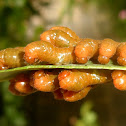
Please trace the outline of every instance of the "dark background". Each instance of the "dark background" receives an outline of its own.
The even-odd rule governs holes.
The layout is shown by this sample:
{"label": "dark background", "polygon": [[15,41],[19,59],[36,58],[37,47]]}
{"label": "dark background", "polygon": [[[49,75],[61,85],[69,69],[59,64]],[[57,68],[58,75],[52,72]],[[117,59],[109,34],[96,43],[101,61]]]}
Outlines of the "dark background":
{"label": "dark background", "polygon": [[[65,26],[70,28],[77,33],[80,37],[85,38],[85,37],[89,38],[98,39],[111,38],[117,41],[126,41],[126,0],[0,0],[0,49],[4,49],[8,47],[25,46],[32,41],[39,40],[39,37],[42,32],[49,29],[50,27],[58,25]],[[126,126],[126,92],[115,89],[112,83],[108,84],[101,85],[94,89],[88,94],[86,98],[76,102],[72,103],[61,101],[54,100],[54,99],[51,93],[38,92],[28,96],[24,97],[13,96],[8,90],[8,86],[9,82],[4,82],[0,84],[0,125],[3,126]]]}

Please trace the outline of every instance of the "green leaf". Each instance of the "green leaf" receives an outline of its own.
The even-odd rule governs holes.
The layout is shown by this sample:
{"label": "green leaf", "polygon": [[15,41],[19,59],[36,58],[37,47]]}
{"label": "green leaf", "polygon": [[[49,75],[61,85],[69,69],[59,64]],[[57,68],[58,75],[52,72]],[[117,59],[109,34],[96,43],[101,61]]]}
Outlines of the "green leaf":
{"label": "green leaf", "polygon": [[116,70],[126,70],[126,66],[120,66],[116,64],[114,65],[112,61],[105,65],[97,64],[95,64],[90,61],[88,63],[84,64],[76,64],[60,65],[32,65],[21,67],[11,69],[5,70],[0,70],[0,82],[6,80],[8,80],[12,78],[16,75],[22,72],[26,72],[32,70],[48,69],[55,69],[59,68],[66,69],[101,69]]}

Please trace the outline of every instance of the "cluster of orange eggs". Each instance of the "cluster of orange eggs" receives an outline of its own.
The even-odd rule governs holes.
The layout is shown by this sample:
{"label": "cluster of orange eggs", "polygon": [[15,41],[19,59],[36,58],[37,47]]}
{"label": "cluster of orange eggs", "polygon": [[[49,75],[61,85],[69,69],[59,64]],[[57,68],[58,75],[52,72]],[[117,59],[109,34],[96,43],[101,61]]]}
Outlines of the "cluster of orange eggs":
{"label": "cluster of orange eggs", "polygon": [[[60,65],[69,64],[84,64],[91,60],[101,64],[107,64],[110,60],[112,60],[120,65],[126,65],[126,42],[119,43],[110,39],[98,40],[91,39],[87,38],[83,39],[78,37],[75,32],[73,32],[70,28],[57,26],[53,27],[47,31],[43,32],[40,36],[40,41],[36,41],[29,44],[24,47],[8,48],[0,51],[0,68],[1,70],[10,68],[19,67],[31,64],[33,65],[44,64]],[[125,81],[126,71],[94,70],[66,70],[58,69],[50,71],[51,70],[45,70],[33,71],[26,73],[18,74],[14,79],[10,80],[10,84],[9,89],[13,94],[22,96],[30,94],[36,92],[36,91],[53,92],[54,98],[59,99],[63,99],[70,102],[79,100],[85,97],[92,88],[94,84],[95,85],[108,82],[113,80],[113,83],[117,89],[122,90],[126,90]]]}
{"label": "cluster of orange eggs", "polygon": [[69,101],[71,102],[79,100],[85,97],[88,93],[93,87],[95,85],[104,83],[109,82],[112,80],[111,77],[111,72],[107,70],[66,70],[62,70],[59,69],[55,70],[43,70],[33,71],[26,73],[22,73],[18,75],[10,81],[10,84],[9,89],[13,94],[21,96],[26,95],[33,93],[37,91],[47,92],[51,92],[54,94],[54,98],[57,99],[64,99],[65,101]]}

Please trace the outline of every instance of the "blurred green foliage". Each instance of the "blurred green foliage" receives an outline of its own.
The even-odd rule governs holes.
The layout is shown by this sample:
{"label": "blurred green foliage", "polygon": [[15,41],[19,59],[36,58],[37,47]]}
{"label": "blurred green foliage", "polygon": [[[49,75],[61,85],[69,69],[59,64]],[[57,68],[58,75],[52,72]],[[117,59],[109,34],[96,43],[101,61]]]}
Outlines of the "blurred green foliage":
{"label": "blurred green foliage", "polygon": [[91,101],[87,101],[83,103],[80,109],[80,117],[77,121],[75,125],[76,126],[99,126],[98,119],[98,115],[96,114],[97,113],[92,110],[93,106],[93,103]]}
{"label": "blurred green foliage", "polygon": [[[0,3],[0,49],[3,49],[7,47],[24,46],[29,42],[31,41],[29,40],[28,40],[26,35],[27,21],[31,15],[37,13],[32,7],[29,1],[25,0],[1,0]],[[42,28],[41,31],[42,33]],[[32,37],[31,39],[33,39]]]}

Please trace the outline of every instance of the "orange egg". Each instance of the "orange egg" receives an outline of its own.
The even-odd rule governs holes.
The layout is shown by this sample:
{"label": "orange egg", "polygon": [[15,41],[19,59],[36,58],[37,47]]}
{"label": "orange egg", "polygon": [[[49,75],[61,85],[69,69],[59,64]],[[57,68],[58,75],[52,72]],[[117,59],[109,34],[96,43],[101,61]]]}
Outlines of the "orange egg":
{"label": "orange egg", "polygon": [[58,89],[59,87],[58,77],[58,73],[52,72],[48,72],[43,70],[38,70],[40,71],[36,71],[34,74],[33,79],[34,77],[33,87],[40,91],[47,92],[52,92]]}
{"label": "orange egg", "polygon": [[64,89],[65,90],[73,91],[77,92],[90,85],[92,85],[106,83],[112,80],[111,77],[111,71],[107,70],[76,70],[72,69],[74,70],[65,70],[61,72],[58,76],[60,88]]}
{"label": "orange egg", "polygon": [[14,85],[14,89],[19,92],[25,94],[30,94],[35,92],[36,90],[32,87],[30,86],[29,81],[30,81],[29,78],[29,73],[23,74],[25,73],[20,73],[22,74],[19,74],[14,78],[10,80],[10,84],[13,84]]}
{"label": "orange egg", "polygon": [[98,43],[99,45],[98,41],[92,39],[86,38],[88,39],[82,39],[81,42],[79,42],[75,48],[75,54],[77,63],[81,63],[84,64],[85,63],[94,56],[95,56],[98,51]]}
{"label": "orange egg", "polygon": [[86,97],[86,96],[88,93],[92,88],[91,86],[87,87],[86,87],[80,91],[79,92],[69,91],[68,90],[63,92],[63,96],[64,100],[70,102],[74,102],[80,100],[85,97]]}
{"label": "orange egg", "polygon": [[37,62],[37,61],[42,62],[47,62],[49,64],[58,64],[56,65],[68,64],[75,63],[74,47],[62,48],[56,47],[51,43],[44,41],[35,41],[37,42],[33,42],[29,44],[25,47],[25,59],[29,64],[33,64]]}
{"label": "orange egg", "polygon": [[112,56],[114,56],[116,52],[117,46],[118,48],[119,43],[114,41],[111,39],[105,39],[103,40],[102,40],[100,45],[99,48],[99,54],[98,59],[99,63],[103,64],[107,64]]}
{"label": "orange egg", "polygon": [[126,71],[122,71],[118,70],[120,71],[116,70],[115,71],[114,70],[112,74],[113,82],[113,83],[116,89],[117,88],[119,90],[126,90]]}

